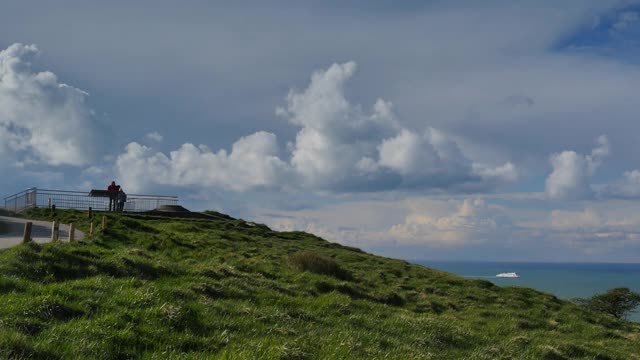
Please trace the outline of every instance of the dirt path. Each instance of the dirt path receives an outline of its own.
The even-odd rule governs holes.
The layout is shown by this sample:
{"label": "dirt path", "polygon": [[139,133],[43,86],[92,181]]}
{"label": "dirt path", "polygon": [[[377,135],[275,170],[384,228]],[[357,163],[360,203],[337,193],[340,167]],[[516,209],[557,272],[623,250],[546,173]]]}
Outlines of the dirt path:
{"label": "dirt path", "polygon": [[[52,223],[47,221],[30,220],[10,217],[0,216],[0,221],[3,225],[4,231],[0,235],[0,249],[14,246],[22,242],[24,227],[25,222],[33,222],[32,233],[32,240],[39,243],[44,243],[51,240],[51,231]],[[59,231],[59,239],[62,241],[68,241],[69,226],[61,223]],[[84,239],[84,233],[76,229],[75,232],[75,239],[80,240]]]}

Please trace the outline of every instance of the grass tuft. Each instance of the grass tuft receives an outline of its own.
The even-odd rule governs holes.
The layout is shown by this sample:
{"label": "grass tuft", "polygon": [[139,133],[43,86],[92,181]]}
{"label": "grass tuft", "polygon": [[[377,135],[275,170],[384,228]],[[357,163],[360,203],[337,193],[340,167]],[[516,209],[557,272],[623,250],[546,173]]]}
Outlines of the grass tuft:
{"label": "grass tuft", "polygon": [[352,280],[352,274],[343,268],[333,259],[311,251],[300,251],[290,256],[289,259],[290,263],[296,268],[301,271],[307,271],[318,274],[331,276],[343,280]]}

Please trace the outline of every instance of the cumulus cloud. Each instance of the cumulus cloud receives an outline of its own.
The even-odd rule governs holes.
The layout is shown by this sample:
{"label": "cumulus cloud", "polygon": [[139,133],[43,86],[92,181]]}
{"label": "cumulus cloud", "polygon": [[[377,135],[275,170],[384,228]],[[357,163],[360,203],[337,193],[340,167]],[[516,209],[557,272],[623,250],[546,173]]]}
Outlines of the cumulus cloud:
{"label": "cumulus cloud", "polygon": [[382,139],[395,133],[399,126],[393,116],[392,104],[380,99],[376,102],[370,114],[364,113],[360,107],[350,104],[344,93],[344,84],[354,73],[357,67],[353,61],[342,64],[334,64],[325,71],[318,71],[313,74],[308,88],[303,91],[291,91],[287,97],[287,108],[277,108],[277,114],[286,118],[291,124],[301,127],[292,146],[291,164],[309,187],[328,188],[347,186],[356,179],[358,170],[364,173],[374,172],[377,168],[375,162],[377,147]]}
{"label": "cumulus cloud", "polygon": [[87,103],[88,94],[81,90],[59,82],[57,76],[49,71],[37,72],[32,69],[32,61],[40,52],[35,45],[14,44],[0,52],[0,156],[18,164],[41,163],[52,165],[82,165],[88,163],[97,151],[98,142],[95,137],[93,113]]}
{"label": "cumulus cloud", "polygon": [[609,156],[611,149],[608,139],[604,134],[596,139],[597,145],[592,151],[590,155],[584,155],[571,151],[565,151],[551,155],[550,160],[553,170],[546,180],[546,192],[550,199],[584,199],[593,196],[590,180],[593,175],[604,159]]}
{"label": "cumulus cloud", "polygon": [[136,143],[129,144],[125,153],[118,158],[117,167],[121,178],[125,178],[141,188],[144,182],[149,184],[217,186],[237,191],[268,187],[292,187],[340,192],[347,191],[371,191],[416,188],[423,189],[488,189],[517,179],[517,172],[512,163],[491,166],[476,164],[462,153],[457,143],[448,135],[430,127],[421,132],[413,131],[403,127],[395,117],[391,103],[381,99],[377,100],[370,111],[366,112],[358,105],[350,104],[345,95],[345,82],[352,77],[356,69],[354,61],[341,64],[334,64],[327,69],[313,73],[309,86],[301,91],[291,90],[286,99],[286,106],[277,109],[276,113],[293,125],[299,127],[295,140],[288,145],[289,156],[281,156],[275,135],[262,131],[237,141],[229,155],[224,149],[214,153],[205,147],[186,144],[168,156],[153,152],[148,148]]}
{"label": "cumulus cloud", "polygon": [[591,198],[604,199],[635,199],[640,198],[640,170],[633,170],[624,172],[621,178],[605,184],[592,184],[591,178],[611,152],[611,147],[606,136],[602,135],[596,140],[597,145],[592,151],[590,155],[583,155],[570,150],[551,155],[550,160],[553,170],[546,180],[546,193],[549,198],[556,200],[582,200]]}
{"label": "cumulus cloud", "polygon": [[248,189],[264,187],[272,187],[285,181],[288,174],[288,165],[278,158],[279,149],[275,134],[263,132],[258,132],[242,138],[235,142],[230,153],[224,150],[213,152],[205,146],[198,147],[188,143],[183,145],[177,150],[172,152],[167,156],[159,152],[154,153],[151,148],[134,142],[127,145],[124,153],[118,156],[116,163],[116,167],[121,183],[132,191],[143,191],[144,187],[155,184],[181,186],[213,186],[236,191],[243,191]]}
{"label": "cumulus cloud", "polygon": [[[463,154],[455,141],[448,135],[430,127],[420,133],[403,127],[393,113],[393,104],[378,98],[370,114],[363,113],[361,106],[351,104],[345,97],[344,84],[355,73],[356,63],[350,62],[342,64],[335,64],[325,71],[318,71],[312,76],[310,84],[304,91],[291,91],[287,99],[287,108],[278,108],[278,113],[300,128],[293,149],[291,164],[312,186],[331,189],[342,188],[357,188],[361,190],[401,188],[453,188],[467,184],[483,184],[488,177],[496,178],[501,174],[488,172],[476,173],[472,161]],[[504,181],[512,179],[505,176]]]}

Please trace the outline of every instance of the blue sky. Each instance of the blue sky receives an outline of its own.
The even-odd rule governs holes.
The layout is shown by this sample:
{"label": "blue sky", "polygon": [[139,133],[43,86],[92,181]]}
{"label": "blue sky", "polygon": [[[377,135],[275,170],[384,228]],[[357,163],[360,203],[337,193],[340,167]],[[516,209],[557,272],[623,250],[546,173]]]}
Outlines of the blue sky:
{"label": "blue sky", "polygon": [[640,172],[637,109],[640,74],[640,4],[635,1],[430,1],[233,2],[185,1],[179,6],[169,1],[113,2],[106,5],[83,1],[8,1],[3,2],[0,18],[0,185],[8,194],[33,186],[80,190],[104,186],[114,177],[130,192],[176,194],[193,210],[214,209],[265,223],[279,230],[306,230],[327,238],[385,255],[416,259],[462,259],[580,261],[637,261],[640,250]]}

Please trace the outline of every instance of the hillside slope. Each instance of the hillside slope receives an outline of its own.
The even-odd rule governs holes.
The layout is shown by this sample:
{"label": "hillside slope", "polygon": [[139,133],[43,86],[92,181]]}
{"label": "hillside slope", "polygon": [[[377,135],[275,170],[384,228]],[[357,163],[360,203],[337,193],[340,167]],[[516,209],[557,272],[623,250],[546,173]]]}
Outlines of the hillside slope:
{"label": "hillside slope", "polygon": [[[448,359],[640,359],[640,326],[589,312],[553,296],[524,288],[498,287],[481,280],[470,280],[402,261],[375,256],[300,232],[273,232],[266,227],[232,219],[206,220],[173,219],[109,214],[109,232],[84,242],[22,245],[0,252],[0,358],[116,358],[327,359],[335,358]],[[66,223],[73,222],[88,234],[86,214],[75,211],[59,211],[57,218]],[[47,220],[47,210],[34,210],[27,216]]]}

